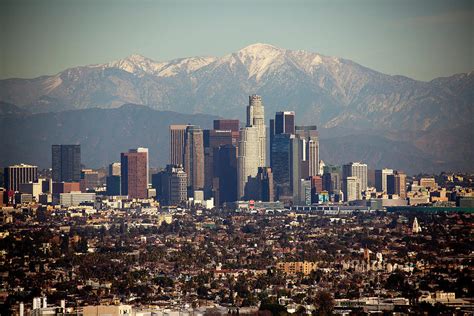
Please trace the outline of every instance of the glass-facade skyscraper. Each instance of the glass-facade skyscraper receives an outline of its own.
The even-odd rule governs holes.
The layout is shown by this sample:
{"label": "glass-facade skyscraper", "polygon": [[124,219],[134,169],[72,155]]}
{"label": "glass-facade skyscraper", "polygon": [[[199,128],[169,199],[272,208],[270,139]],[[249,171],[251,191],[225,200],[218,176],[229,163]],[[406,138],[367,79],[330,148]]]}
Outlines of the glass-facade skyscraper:
{"label": "glass-facade skyscraper", "polygon": [[52,145],[52,176],[53,182],[79,182],[81,178],[81,150],[80,145]]}

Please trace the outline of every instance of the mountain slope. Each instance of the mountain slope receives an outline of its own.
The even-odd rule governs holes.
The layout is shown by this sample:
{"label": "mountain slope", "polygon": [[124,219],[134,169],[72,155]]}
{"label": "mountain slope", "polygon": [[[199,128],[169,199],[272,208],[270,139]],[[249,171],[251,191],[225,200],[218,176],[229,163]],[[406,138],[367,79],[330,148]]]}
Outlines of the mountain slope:
{"label": "mountain slope", "polygon": [[89,167],[102,167],[111,162],[120,160],[120,153],[140,146],[150,148],[150,165],[158,167],[163,166],[168,162],[169,152],[169,124],[194,124],[206,128],[212,127],[212,121],[218,117],[207,115],[191,115],[172,112],[155,111],[148,107],[128,104],[116,109],[88,109],[26,115],[6,115],[0,116],[0,132],[3,136],[0,140],[0,147],[5,154],[0,155],[0,167],[20,162],[36,164],[45,168],[51,166],[51,144],[81,144],[82,163]]}
{"label": "mountain slope", "polygon": [[[55,112],[54,117],[62,116],[61,111],[97,108],[114,109],[126,104],[142,104],[159,111],[174,111],[182,113],[211,113],[222,117],[244,119],[247,95],[257,93],[263,96],[267,121],[278,110],[295,110],[298,124],[317,124],[322,133],[322,154],[336,163],[352,160],[366,160],[376,166],[399,166],[407,171],[455,169],[474,170],[471,159],[474,155],[474,71],[423,82],[400,76],[386,75],[348,60],[304,51],[292,51],[265,44],[255,44],[221,57],[190,57],[160,63],[136,54],[110,63],[71,68],[52,76],[44,76],[32,79],[12,79],[0,80],[0,102],[14,104],[18,107],[5,106],[5,113],[19,113],[23,110],[29,113]],[[96,129],[91,118],[78,127],[81,131],[90,129],[109,139],[111,135]],[[110,157],[98,157],[92,164],[100,164]],[[43,116],[33,116],[48,124],[60,124],[49,121]],[[97,143],[104,141],[90,133],[87,139],[96,139]],[[142,128],[131,121],[125,121],[131,126]],[[165,160],[160,157],[156,159],[162,164]],[[28,126],[23,126],[25,130],[34,131]],[[12,143],[10,148],[15,149],[17,144]],[[44,127],[30,123],[40,129]],[[165,120],[161,124],[170,125]]]}
{"label": "mountain slope", "polygon": [[103,64],[72,68],[53,76],[46,76],[33,79],[9,79],[0,81],[0,100],[18,105],[36,112],[43,112],[97,107],[114,108],[126,103],[144,104],[159,110],[173,110],[185,113],[214,113],[222,116],[244,118],[242,108],[246,102],[246,95],[256,93],[263,95],[266,107],[267,117],[277,110],[295,110],[302,123],[316,123],[327,128],[344,126],[359,129],[372,128],[402,130],[426,130],[461,126],[472,122],[473,110],[474,72],[423,82],[400,76],[389,76],[367,68],[351,61],[309,52],[287,50],[265,44],[254,44],[222,57],[195,57],[178,59],[167,62],[157,62],[139,55],[133,55],[119,61]]}

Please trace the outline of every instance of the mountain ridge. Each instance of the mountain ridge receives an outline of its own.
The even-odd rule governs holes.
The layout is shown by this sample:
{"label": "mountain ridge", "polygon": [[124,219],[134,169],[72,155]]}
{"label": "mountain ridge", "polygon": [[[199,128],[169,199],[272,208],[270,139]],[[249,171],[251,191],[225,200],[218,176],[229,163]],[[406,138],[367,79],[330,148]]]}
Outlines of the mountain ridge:
{"label": "mountain ridge", "polygon": [[[140,55],[133,55],[113,62],[70,68],[51,76],[43,76],[32,79],[10,79],[0,80],[0,101],[15,105],[22,110],[34,113],[55,112],[93,108],[113,109],[126,104],[142,104],[159,111],[172,111],[189,114],[208,113],[223,117],[244,119],[248,94],[261,94],[265,106],[266,122],[279,110],[295,110],[298,124],[317,124],[321,131],[334,131],[347,130],[354,135],[365,131],[371,136],[383,134],[387,141],[411,142],[412,147],[428,155],[430,150],[437,153],[431,157],[437,161],[443,161],[443,152],[449,152],[450,162],[461,162],[463,166],[472,164],[465,155],[473,152],[472,133],[464,127],[474,125],[474,71],[426,81],[420,81],[399,75],[387,75],[349,60],[301,50],[288,50],[271,45],[258,43],[220,57],[192,57],[180,58],[165,62],[156,61]],[[377,144],[379,150],[388,150],[381,144]],[[350,143],[339,141],[346,147]],[[375,143],[381,141],[373,137]],[[336,152],[345,152],[343,148]]]}

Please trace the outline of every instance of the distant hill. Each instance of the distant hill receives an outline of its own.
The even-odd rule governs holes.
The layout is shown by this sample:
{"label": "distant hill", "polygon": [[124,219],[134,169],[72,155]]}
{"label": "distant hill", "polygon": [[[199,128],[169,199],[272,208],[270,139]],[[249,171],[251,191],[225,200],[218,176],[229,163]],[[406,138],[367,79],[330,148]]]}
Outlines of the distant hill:
{"label": "distant hill", "polygon": [[0,115],[24,115],[28,113],[27,111],[13,104],[5,102],[0,101]]}
{"label": "distant hill", "polygon": [[[206,128],[212,128],[212,122],[218,116],[184,114],[166,111],[157,111],[145,106],[130,104],[114,109],[91,109],[64,111],[56,113],[20,114],[0,115],[0,147],[2,151],[0,158],[0,166],[22,162],[36,164],[46,168],[51,166],[51,144],[59,144],[80,143],[82,150],[82,161],[86,166],[95,168],[105,166],[109,163],[120,159],[120,153],[134,147],[142,146],[150,148],[150,163],[152,167],[162,167],[168,162],[169,152],[169,125],[190,123]],[[337,128],[321,129],[321,157],[326,163],[341,164],[346,162],[360,160],[368,163],[370,168],[390,167],[403,170],[409,173],[428,172],[438,172],[444,170],[472,170],[472,164],[469,157],[473,157],[472,135],[474,128],[467,127],[441,131],[418,133],[414,135],[398,135],[378,133],[371,131]],[[443,141],[449,145],[450,152],[444,152],[437,149]],[[437,143],[429,144],[426,139],[438,139]]]}
{"label": "distant hill", "polygon": [[194,115],[165,111],[157,111],[145,106],[133,105],[129,104],[116,109],[93,109],[66,111],[55,113],[47,113],[23,115],[0,115],[0,147],[2,151],[0,162],[1,166],[21,162],[36,164],[46,168],[51,166],[51,144],[81,144],[82,161],[86,166],[95,168],[105,166],[111,162],[120,160],[120,153],[140,146],[150,148],[150,166],[163,166],[168,162],[169,152],[169,125],[188,123],[198,125],[204,128],[211,128],[213,120],[218,117],[209,115]]}

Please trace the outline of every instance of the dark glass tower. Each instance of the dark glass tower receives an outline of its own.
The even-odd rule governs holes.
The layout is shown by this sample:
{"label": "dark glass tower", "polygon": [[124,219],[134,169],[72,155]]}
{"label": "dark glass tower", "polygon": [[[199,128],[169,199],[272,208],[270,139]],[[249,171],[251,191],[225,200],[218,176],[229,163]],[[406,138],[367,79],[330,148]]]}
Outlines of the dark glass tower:
{"label": "dark glass tower", "polygon": [[76,182],[80,181],[81,177],[81,150],[80,145],[52,145],[52,176],[53,182]]}

